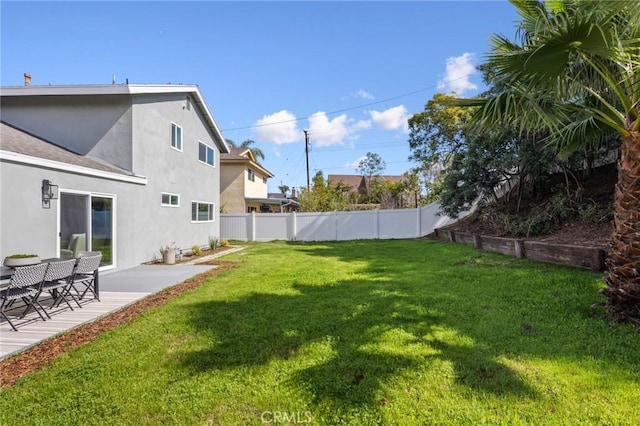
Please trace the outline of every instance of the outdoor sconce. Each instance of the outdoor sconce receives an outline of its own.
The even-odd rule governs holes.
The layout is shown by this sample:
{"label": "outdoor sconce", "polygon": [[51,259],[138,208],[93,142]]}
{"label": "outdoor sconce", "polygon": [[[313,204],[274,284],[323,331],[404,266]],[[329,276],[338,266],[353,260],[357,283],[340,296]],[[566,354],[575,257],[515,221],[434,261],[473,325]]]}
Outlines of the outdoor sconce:
{"label": "outdoor sconce", "polygon": [[46,179],[42,181],[42,207],[46,209],[50,209],[50,200],[58,199],[58,185],[53,185],[50,181]]}

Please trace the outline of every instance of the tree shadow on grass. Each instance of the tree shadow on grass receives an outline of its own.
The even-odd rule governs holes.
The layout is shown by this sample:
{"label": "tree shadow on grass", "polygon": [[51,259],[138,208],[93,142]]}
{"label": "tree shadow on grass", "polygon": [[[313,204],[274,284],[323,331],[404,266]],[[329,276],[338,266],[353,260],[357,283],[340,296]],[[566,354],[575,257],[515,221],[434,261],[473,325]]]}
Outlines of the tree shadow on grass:
{"label": "tree shadow on grass", "polygon": [[[433,296],[411,288],[416,283],[407,279],[404,261],[396,265],[370,264],[363,267],[373,274],[371,279],[354,279],[334,284],[319,285],[297,282],[292,285],[293,292],[289,294],[254,293],[234,301],[206,301],[185,307],[185,313],[195,330],[213,343],[207,348],[179,355],[181,364],[195,373],[245,366],[261,366],[273,361],[292,362],[291,383],[312,395],[315,403],[329,400],[341,405],[358,406],[374,406],[380,403],[376,398],[382,388],[398,375],[406,375],[437,360],[452,362],[459,383],[484,392],[502,394],[506,392],[524,397],[535,397],[536,393],[518,374],[496,361],[492,354],[467,343],[459,345],[432,338],[435,332],[443,329],[445,314],[435,309]],[[320,249],[309,255],[336,255],[337,252],[325,253]],[[474,359],[468,377],[464,374],[469,364],[469,359]],[[300,357],[307,357],[303,367],[297,363]],[[446,288],[437,297],[446,297]],[[408,344],[413,349],[404,350]]]}

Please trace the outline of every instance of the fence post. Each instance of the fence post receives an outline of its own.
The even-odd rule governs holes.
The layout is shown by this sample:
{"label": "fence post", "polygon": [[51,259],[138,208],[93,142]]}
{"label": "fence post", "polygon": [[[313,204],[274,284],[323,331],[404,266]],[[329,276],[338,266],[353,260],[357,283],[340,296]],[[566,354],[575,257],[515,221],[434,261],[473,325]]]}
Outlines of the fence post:
{"label": "fence post", "polygon": [[375,239],[379,239],[380,237],[380,226],[379,209],[376,209],[375,211],[376,213],[375,218],[376,230]]}
{"label": "fence post", "polygon": [[515,257],[520,258],[525,258],[524,242],[525,241],[521,240],[516,239],[518,240],[514,240],[515,248]]}
{"label": "fence post", "polygon": [[335,229],[334,236],[334,240],[337,241],[338,241],[338,214],[337,210],[334,210],[333,214],[334,218],[333,225],[334,223],[334,231]]}
{"label": "fence post", "polygon": [[249,241],[256,241],[256,219],[255,212],[251,212],[251,214],[248,219],[249,219],[249,230],[248,235]]}
{"label": "fence post", "polygon": [[291,231],[291,240],[296,242],[297,238],[297,219],[296,212],[294,211],[290,213],[291,215],[292,230]]}
{"label": "fence post", "polygon": [[420,238],[422,237],[421,220],[421,211],[420,207],[416,207],[417,217],[417,237],[415,238]]}
{"label": "fence post", "polygon": [[474,246],[476,249],[481,250],[482,248],[482,243],[480,235],[476,234],[473,234]]}

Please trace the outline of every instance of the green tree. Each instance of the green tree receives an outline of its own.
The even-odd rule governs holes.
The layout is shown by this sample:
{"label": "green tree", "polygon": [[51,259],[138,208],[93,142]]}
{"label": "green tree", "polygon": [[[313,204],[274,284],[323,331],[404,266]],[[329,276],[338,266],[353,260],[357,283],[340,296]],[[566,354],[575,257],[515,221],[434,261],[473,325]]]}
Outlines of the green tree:
{"label": "green tree", "polygon": [[467,108],[453,105],[457,98],[437,92],[425,106],[424,111],[414,114],[409,120],[409,146],[412,153],[409,159],[417,162],[427,168],[437,165],[443,166],[447,164],[452,156],[464,146],[467,137],[466,132],[468,128],[467,124],[471,119],[472,112]]}
{"label": "green tree", "polygon": [[361,159],[358,164],[357,171],[362,174],[365,178],[365,182],[367,191],[367,196],[371,198],[371,181],[374,176],[378,176],[386,169],[386,164],[383,160],[380,155],[375,153],[367,152],[365,158]]}
{"label": "green tree", "polygon": [[[424,111],[413,115],[409,121],[410,134],[409,143],[412,153],[409,159],[418,162],[427,192],[426,201],[431,202],[439,200],[441,204],[441,211],[450,216],[455,217],[462,211],[468,209],[473,202],[485,200],[497,201],[495,188],[503,183],[509,181],[515,173],[525,180],[539,181],[541,174],[549,171],[548,155],[544,155],[540,146],[538,154],[526,155],[529,151],[523,148],[513,134],[505,130],[479,130],[472,119],[473,110],[456,105],[457,99],[450,95],[436,94],[426,105]],[[542,167],[537,167],[544,158],[548,162]]]}
{"label": "green tree", "polygon": [[278,188],[280,192],[286,195],[289,192],[290,188],[289,186],[282,184],[284,185],[280,185]]}
{"label": "green tree", "polygon": [[302,188],[298,198],[300,205],[300,211],[305,212],[343,211],[347,208],[347,198],[342,188],[332,186],[329,181],[325,181],[322,171],[317,171],[312,180],[312,184],[310,189]]}
{"label": "green tree", "polygon": [[640,135],[640,3],[623,1],[550,1],[546,3],[522,0],[510,0],[521,16],[519,40],[513,41],[497,35],[493,37],[493,47],[487,61],[495,72],[495,79],[508,89],[488,98],[460,101],[460,105],[479,107],[475,118],[488,128],[495,128],[495,124],[516,127],[524,134],[544,132],[549,134],[547,140],[564,152],[572,152],[603,140],[602,128],[614,131],[620,136],[618,175],[614,204],[614,229],[612,237],[612,253],[608,261],[607,287],[600,292],[606,297],[605,306],[612,318],[621,321],[640,321],[640,245]]}

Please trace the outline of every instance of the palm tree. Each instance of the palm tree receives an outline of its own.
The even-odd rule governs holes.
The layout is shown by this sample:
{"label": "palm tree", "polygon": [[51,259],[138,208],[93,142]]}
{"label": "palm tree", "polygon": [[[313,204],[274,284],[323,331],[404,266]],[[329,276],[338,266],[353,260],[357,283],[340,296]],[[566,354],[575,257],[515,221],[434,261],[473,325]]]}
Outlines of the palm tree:
{"label": "palm tree", "polygon": [[614,202],[614,226],[611,255],[607,261],[606,287],[600,291],[606,298],[605,306],[612,318],[621,321],[640,321],[640,2],[614,1],[550,1],[543,3],[531,0],[510,0],[522,17],[518,42],[513,42],[501,36],[493,36],[493,47],[487,63],[495,72],[494,78],[505,90],[486,99],[460,100],[460,104],[478,107],[476,118],[488,128],[493,125],[514,126],[524,132],[544,132],[550,135],[549,140],[565,150],[583,149],[595,139],[602,140],[602,134],[612,130],[618,134],[621,142]]}
{"label": "palm tree", "polygon": [[264,152],[259,148],[255,147],[251,147],[255,142],[254,140],[248,139],[242,142],[240,146],[237,146],[234,140],[226,139],[227,144],[235,148],[248,148],[252,153],[256,160],[259,158],[263,160],[265,159]]}

